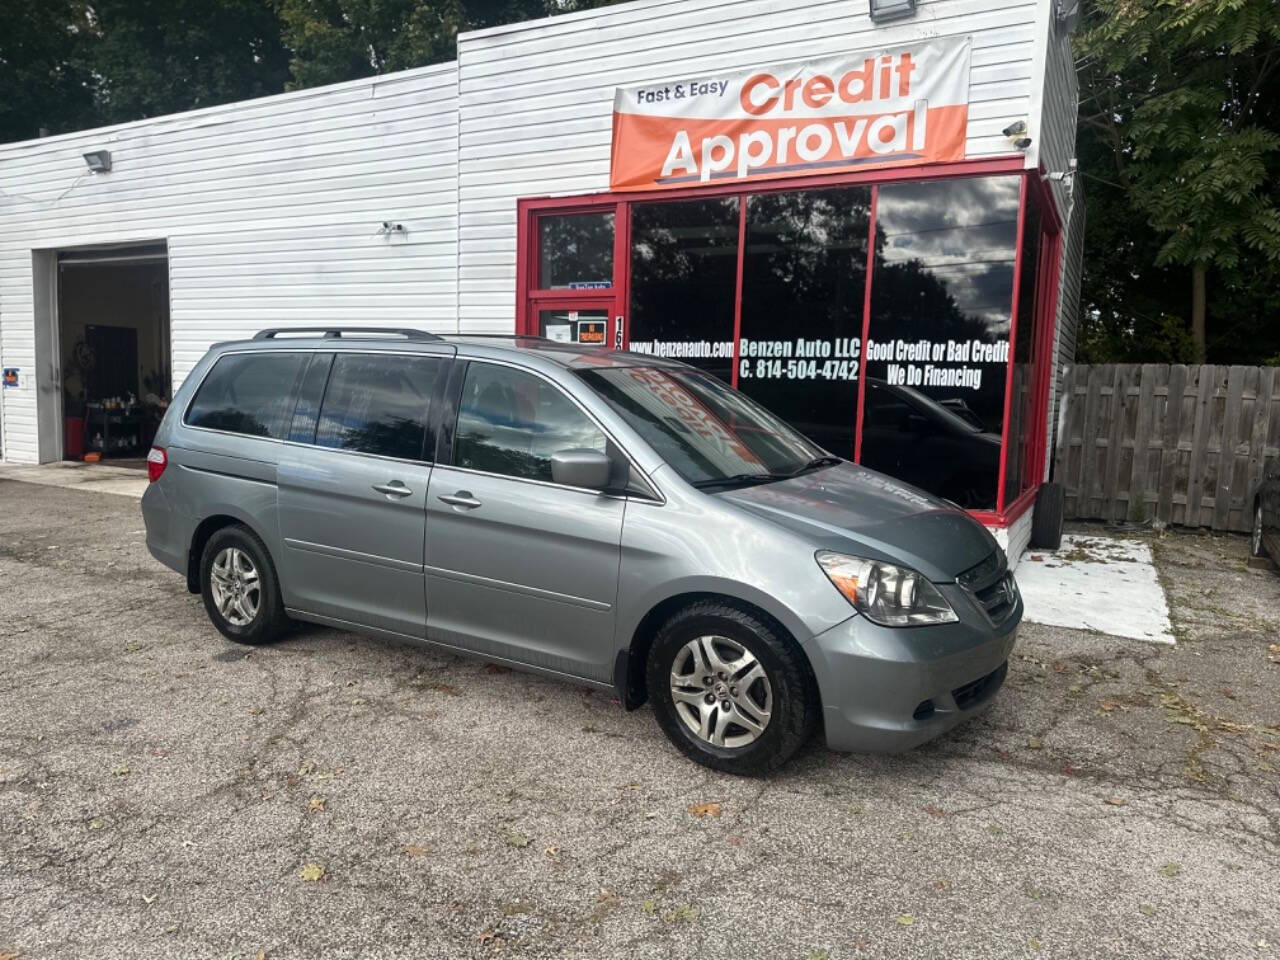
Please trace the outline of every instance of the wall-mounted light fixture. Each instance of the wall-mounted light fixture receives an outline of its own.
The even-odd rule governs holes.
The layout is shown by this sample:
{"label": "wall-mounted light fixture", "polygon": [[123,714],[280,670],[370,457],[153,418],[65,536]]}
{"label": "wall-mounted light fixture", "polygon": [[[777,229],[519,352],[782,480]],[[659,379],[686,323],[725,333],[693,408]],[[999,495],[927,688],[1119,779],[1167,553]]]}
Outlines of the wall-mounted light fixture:
{"label": "wall-mounted light fixture", "polygon": [[869,0],[870,8],[870,16],[873,22],[880,23],[891,21],[913,16],[916,11],[916,0]]}
{"label": "wall-mounted light fixture", "polygon": [[83,154],[83,157],[90,171],[94,173],[102,173],[109,172],[112,167],[111,153],[107,150],[98,150]]}
{"label": "wall-mounted light fixture", "polygon": [[1002,129],[1003,134],[1018,150],[1025,150],[1031,145],[1032,140],[1028,134],[1028,128],[1025,121],[1019,120]]}

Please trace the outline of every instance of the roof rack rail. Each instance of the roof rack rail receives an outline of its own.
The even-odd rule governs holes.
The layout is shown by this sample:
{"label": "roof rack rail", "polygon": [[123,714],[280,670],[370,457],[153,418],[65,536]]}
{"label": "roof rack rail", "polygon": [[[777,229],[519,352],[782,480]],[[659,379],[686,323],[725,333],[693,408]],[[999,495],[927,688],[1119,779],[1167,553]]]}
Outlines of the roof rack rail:
{"label": "roof rack rail", "polygon": [[430,332],[408,328],[360,327],[287,327],[263,329],[254,335],[253,340],[263,340],[276,339],[283,335],[292,335],[307,334],[318,335],[324,339],[360,339],[370,334],[380,336],[400,336],[408,340],[421,341],[439,341],[444,338]]}
{"label": "roof rack rail", "polygon": [[486,339],[525,340],[534,340],[548,342],[555,342],[544,336],[530,334],[508,333],[455,333],[444,335],[445,338],[456,337],[470,339]]}

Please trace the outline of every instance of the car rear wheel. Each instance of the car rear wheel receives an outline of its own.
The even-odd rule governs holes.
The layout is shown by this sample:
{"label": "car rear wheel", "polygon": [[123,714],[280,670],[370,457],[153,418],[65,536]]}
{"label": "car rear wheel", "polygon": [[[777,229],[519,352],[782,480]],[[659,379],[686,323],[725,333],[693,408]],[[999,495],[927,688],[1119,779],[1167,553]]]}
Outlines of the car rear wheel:
{"label": "car rear wheel", "polygon": [[1253,524],[1251,534],[1251,555],[1256,558],[1265,557],[1266,553],[1263,541],[1263,513],[1261,504],[1255,505]]}
{"label": "car rear wheel", "polygon": [[714,769],[735,774],[760,775],[779,768],[807,741],[817,723],[819,707],[815,687],[802,651],[776,625],[748,610],[729,603],[703,601],[686,606],[665,623],[654,640],[647,666],[647,686],[659,724],[674,745],[692,759]]}
{"label": "car rear wheel", "polygon": [[288,623],[279,593],[275,570],[265,547],[253,532],[241,525],[232,525],[217,531],[210,537],[202,553],[201,568],[202,599],[211,621],[224,636],[238,643],[261,644],[273,641],[283,633]]}

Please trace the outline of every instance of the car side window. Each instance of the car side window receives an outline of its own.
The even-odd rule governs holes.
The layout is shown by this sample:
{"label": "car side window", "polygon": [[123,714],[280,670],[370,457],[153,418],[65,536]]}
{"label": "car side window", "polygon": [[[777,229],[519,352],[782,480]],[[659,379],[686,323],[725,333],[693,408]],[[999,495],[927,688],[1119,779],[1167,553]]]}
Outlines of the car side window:
{"label": "car side window", "polygon": [[306,364],[308,353],[269,352],[227,355],[217,360],[199,388],[184,418],[187,425],[260,437],[278,439],[283,437],[291,418],[297,382]]}
{"label": "car side window", "polygon": [[606,452],[606,435],[558,388],[541,378],[510,367],[473,361],[468,367],[460,403],[454,447],[454,465],[524,479],[552,481],[551,456],[557,452],[570,449],[591,449]]}
{"label": "car side window", "polygon": [[431,396],[442,365],[440,358],[422,356],[339,353],[334,359],[320,411],[315,436],[316,446],[342,449],[408,460],[430,460],[424,449]]}

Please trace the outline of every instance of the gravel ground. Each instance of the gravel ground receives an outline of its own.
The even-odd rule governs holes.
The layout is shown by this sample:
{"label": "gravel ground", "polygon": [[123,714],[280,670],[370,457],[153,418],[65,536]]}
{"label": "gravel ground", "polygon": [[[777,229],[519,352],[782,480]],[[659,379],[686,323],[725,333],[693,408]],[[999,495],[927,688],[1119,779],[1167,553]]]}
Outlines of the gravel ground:
{"label": "gravel ground", "polygon": [[424,650],[308,627],[275,648],[249,650],[224,643],[180,579],[148,558],[135,499],[0,480],[0,958],[411,958],[436,957],[715,958],[1272,957],[1280,955],[1280,657],[1280,575],[1245,568],[1245,539],[1178,533],[1152,539],[1180,642],[1173,650],[1089,633],[1025,625],[1006,688],[986,715],[904,757],[838,756],[815,744],[770,781],[728,778],[691,765],[666,744],[647,710],[627,714],[601,694]]}

